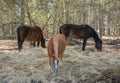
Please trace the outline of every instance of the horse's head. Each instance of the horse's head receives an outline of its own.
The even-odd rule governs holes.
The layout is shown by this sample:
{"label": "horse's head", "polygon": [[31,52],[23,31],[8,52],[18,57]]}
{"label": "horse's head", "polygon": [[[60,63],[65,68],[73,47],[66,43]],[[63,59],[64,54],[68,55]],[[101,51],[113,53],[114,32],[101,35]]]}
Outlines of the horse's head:
{"label": "horse's head", "polygon": [[45,43],[45,39],[43,37],[41,40],[41,46],[44,48],[46,48]]}
{"label": "horse's head", "polygon": [[98,51],[102,51],[102,40],[100,39],[96,42],[95,46],[97,50]]}
{"label": "horse's head", "polygon": [[54,72],[58,72],[58,65],[59,61],[58,60],[54,60],[53,62],[52,71]]}

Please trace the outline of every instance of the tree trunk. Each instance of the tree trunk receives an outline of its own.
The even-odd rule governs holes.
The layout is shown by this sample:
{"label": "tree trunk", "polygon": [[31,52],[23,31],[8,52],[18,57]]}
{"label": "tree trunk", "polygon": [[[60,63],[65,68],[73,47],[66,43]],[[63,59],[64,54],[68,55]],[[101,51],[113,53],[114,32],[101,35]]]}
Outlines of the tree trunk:
{"label": "tree trunk", "polygon": [[24,5],[25,5],[24,2],[25,4],[24,0],[21,0],[21,25],[22,25],[26,24],[24,23],[25,17],[25,12]]}
{"label": "tree trunk", "polygon": [[63,0],[63,11],[64,17],[63,21],[64,19],[64,24],[68,23],[67,22],[67,14],[66,3],[67,5],[66,0]]}
{"label": "tree trunk", "polygon": [[99,35],[101,39],[102,37],[102,21],[100,8],[100,0],[99,1],[99,17],[98,15],[99,19],[99,26],[98,24],[99,30]]}

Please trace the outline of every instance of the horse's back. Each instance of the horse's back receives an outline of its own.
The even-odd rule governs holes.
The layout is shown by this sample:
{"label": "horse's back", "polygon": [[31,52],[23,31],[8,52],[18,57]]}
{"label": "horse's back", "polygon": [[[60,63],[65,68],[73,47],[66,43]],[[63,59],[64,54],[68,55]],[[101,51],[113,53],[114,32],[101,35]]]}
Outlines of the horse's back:
{"label": "horse's back", "polygon": [[73,30],[77,32],[78,31],[86,31],[90,30],[88,31],[93,30],[93,28],[87,24],[75,25],[77,24],[66,24],[62,25],[59,29],[60,33],[64,32],[68,33],[66,32],[69,31]]}
{"label": "horse's back", "polygon": [[93,36],[93,35],[95,32],[95,30],[90,26],[86,24],[77,25],[75,24],[66,24],[62,25],[59,29],[59,33],[63,34],[67,37],[70,36],[75,39],[81,39],[85,37],[89,38],[89,37]]}
{"label": "horse's back", "polygon": [[42,36],[42,31],[38,26],[32,27],[24,25],[24,26],[19,27],[22,29],[20,29],[21,39],[24,39],[28,41],[36,41],[40,40],[41,34]]}
{"label": "horse's back", "polygon": [[42,32],[40,28],[38,27],[33,27],[32,29],[31,27],[28,35],[26,39],[29,40],[36,40],[34,41],[40,40],[41,35],[42,37]]}
{"label": "horse's back", "polygon": [[62,34],[55,34],[53,37],[54,40],[56,41],[56,40],[60,42],[66,42],[65,36]]}
{"label": "horse's back", "polygon": [[62,34],[55,34],[52,39],[53,39],[54,44],[57,44],[62,45],[66,43],[66,40],[64,35]]}
{"label": "horse's back", "polygon": [[57,34],[53,35],[50,39],[48,43],[48,47],[47,48],[49,56],[52,56],[54,54],[55,48],[58,49],[58,53],[61,54],[62,53],[63,55],[62,51],[63,52],[66,46],[66,39],[63,34]]}

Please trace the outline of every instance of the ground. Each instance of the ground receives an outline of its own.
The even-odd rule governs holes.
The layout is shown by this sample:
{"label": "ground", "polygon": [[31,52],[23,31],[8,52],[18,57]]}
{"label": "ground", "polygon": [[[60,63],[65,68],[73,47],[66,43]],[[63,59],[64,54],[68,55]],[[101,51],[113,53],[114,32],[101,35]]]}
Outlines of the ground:
{"label": "ground", "polygon": [[111,45],[103,44],[103,51],[101,52],[97,52],[93,44],[89,45],[86,46],[86,51],[81,51],[81,47],[80,45],[68,46],[68,44],[64,54],[63,60],[59,66],[59,71],[55,73],[50,71],[47,53],[46,49],[35,47],[29,46],[29,43],[25,42],[23,48],[21,52],[18,52],[17,47],[17,43],[16,39],[14,40],[7,40],[3,39],[5,40],[0,40],[0,83],[120,83],[120,49],[118,48],[116,49],[115,47],[117,46]]}

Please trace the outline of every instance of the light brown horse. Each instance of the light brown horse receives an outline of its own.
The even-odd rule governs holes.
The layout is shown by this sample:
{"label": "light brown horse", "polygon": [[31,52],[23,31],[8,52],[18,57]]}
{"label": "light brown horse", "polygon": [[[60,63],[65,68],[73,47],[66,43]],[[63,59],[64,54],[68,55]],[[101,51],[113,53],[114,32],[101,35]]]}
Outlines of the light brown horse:
{"label": "light brown horse", "polygon": [[66,46],[66,39],[64,35],[62,34],[56,34],[52,36],[48,42],[47,50],[49,58],[49,63],[51,68],[52,66],[52,71],[54,71],[54,72],[58,71],[58,64],[60,60],[61,62]]}
{"label": "light brown horse", "polygon": [[34,46],[35,46],[35,42],[37,42],[37,46],[39,46],[40,41],[41,43],[41,45],[44,49],[45,47],[45,39],[44,39],[42,31],[40,27],[36,26],[32,27],[24,25],[17,28],[17,34],[18,46],[19,52],[22,48],[22,45],[24,41],[30,41],[34,42]]}

